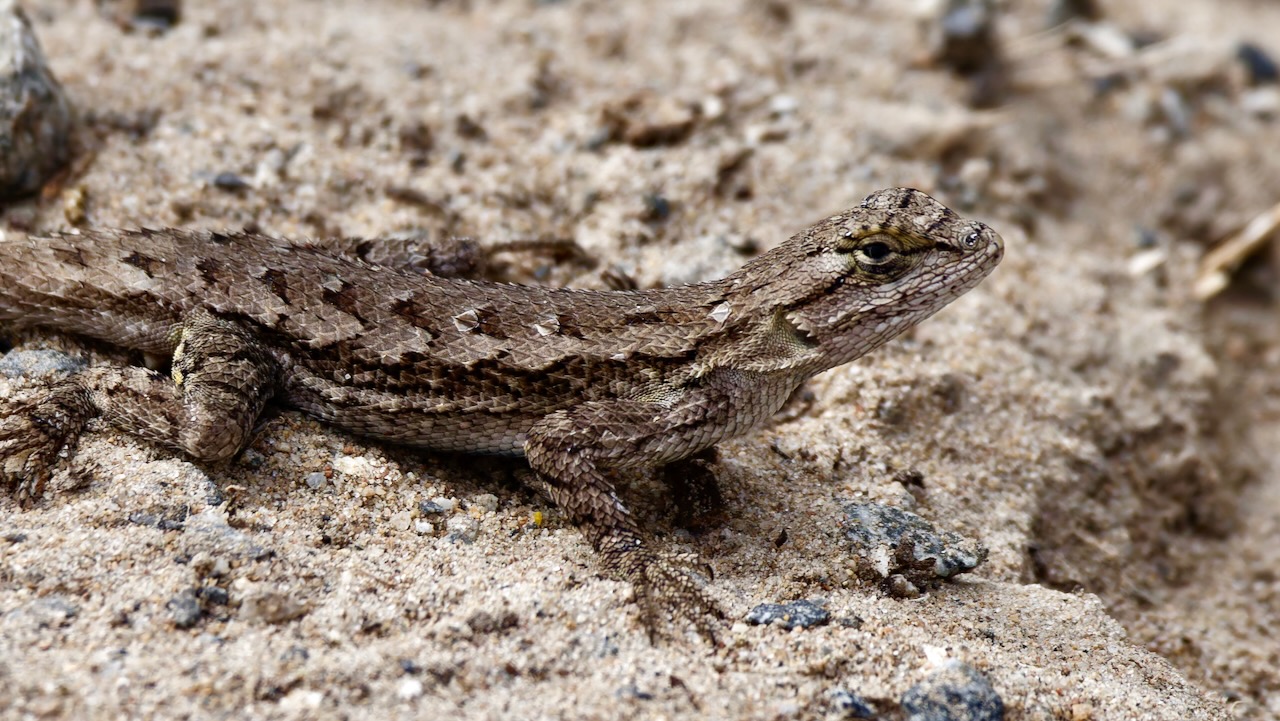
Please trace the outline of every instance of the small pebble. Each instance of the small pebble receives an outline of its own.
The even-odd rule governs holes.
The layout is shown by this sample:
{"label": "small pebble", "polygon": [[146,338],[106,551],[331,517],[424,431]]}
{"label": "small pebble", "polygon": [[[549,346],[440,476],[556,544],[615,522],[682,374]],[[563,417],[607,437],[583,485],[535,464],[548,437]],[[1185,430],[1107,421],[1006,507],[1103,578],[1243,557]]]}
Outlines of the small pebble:
{"label": "small pebble", "polygon": [[769,102],[769,111],[775,115],[785,115],[793,113],[798,109],[800,105],[799,100],[793,96],[784,94],[780,94],[772,97]]}
{"label": "small pebble", "polygon": [[812,600],[801,600],[782,604],[763,603],[751,609],[745,618],[747,622],[757,625],[775,624],[785,629],[807,628],[824,625],[830,621],[830,613]]}
{"label": "small pebble", "polygon": [[655,193],[647,194],[643,197],[644,209],[642,215],[642,219],[648,222],[658,222],[666,220],[670,216],[671,208],[670,202],[665,196]]}
{"label": "small pebble", "polygon": [[409,511],[401,511],[393,514],[388,521],[389,526],[393,529],[399,531],[405,531],[409,529],[412,523]]}
{"label": "small pebble", "polygon": [[314,490],[323,487],[327,481],[325,474],[321,472],[314,472],[309,474],[305,478],[305,482],[308,487]]}
{"label": "small pebble", "polygon": [[402,700],[411,700],[420,697],[424,691],[424,686],[422,682],[415,678],[404,678],[398,683],[396,693],[398,698]]}
{"label": "small pebble", "polygon": [[475,496],[472,500],[473,506],[477,506],[483,511],[487,513],[494,513],[498,510],[499,501],[496,495],[487,493]]}
{"label": "small pebble", "polygon": [[357,477],[372,477],[378,475],[378,470],[375,464],[368,458],[364,456],[353,456],[344,454],[336,457],[333,461],[333,469],[345,475]]}
{"label": "small pebble", "polygon": [[446,522],[447,540],[454,542],[473,543],[478,535],[479,522],[467,515],[456,515],[449,518]]}
{"label": "small pebble", "polygon": [[229,601],[229,595],[226,589],[216,586],[204,586],[197,591],[197,597],[211,605],[226,605]]}
{"label": "small pebble", "polygon": [[176,25],[181,18],[181,0],[97,0],[100,12],[126,31],[138,31],[152,35],[159,35]]}
{"label": "small pebble", "polygon": [[1253,85],[1273,84],[1280,81],[1280,71],[1275,60],[1263,49],[1259,46],[1249,42],[1241,42],[1237,47],[1236,58],[1245,66],[1248,76],[1248,84]]}
{"label": "small pebble", "polygon": [[838,713],[841,718],[850,719],[869,719],[875,717],[875,712],[860,695],[854,693],[844,689],[836,689],[831,692],[831,701],[832,709]]}
{"label": "small pebble", "polygon": [[266,458],[263,454],[252,448],[248,448],[242,452],[239,458],[239,462],[243,465],[250,468],[260,468],[265,464]]}
{"label": "small pebble", "polygon": [[982,69],[998,51],[994,31],[996,9],[989,0],[947,0],[942,5],[942,12],[937,21],[936,33],[933,40],[935,58],[940,62],[951,67],[958,72],[968,74]]}
{"label": "small pebble", "polygon": [[457,504],[455,499],[444,497],[437,497],[430,500],[428,504],[434,508],[429,512],[442,513],[450,513],[456,508]]}
{"label": "small pebble", "polygon": [[1078,19],[1088,21],[1094,21],[1100,19],[1102,14],[1096,0],[1055,0],[1049,9],[1047,27],[1055,27],[1072,20]]}
{"label": "small pebble", "polygon": [[217,174],[212,181],[213,186],[222,190],[230,191],[234,192],[244,190],[251,187],[249,183],[239,175],[233,172],[225,171]]}
{"label": "small pebble", "polygon": [[66,597],[59,595],[52,595],[35,600],[23,608],[8,611],[7,620],[18,620],[24,617],[31,622],[31,627],[42,628],[60,628],[69,625],[79,612],[79,608]]}
{"label": "small pebble", "polygon": [[907,721],[1001,721],[1004,717],[1004,703],[985,676],[971,667],[960,662],[952,661],[911,688],[902,696],[901,704],[907,715]]}
{"label": "small pebble", "polygon": [[174,596],[167,602],[166,606],[169,610],[175,627],[182,629],[190,628],[198,623],[203,613],[196,595],[195,591],[188,589]]}

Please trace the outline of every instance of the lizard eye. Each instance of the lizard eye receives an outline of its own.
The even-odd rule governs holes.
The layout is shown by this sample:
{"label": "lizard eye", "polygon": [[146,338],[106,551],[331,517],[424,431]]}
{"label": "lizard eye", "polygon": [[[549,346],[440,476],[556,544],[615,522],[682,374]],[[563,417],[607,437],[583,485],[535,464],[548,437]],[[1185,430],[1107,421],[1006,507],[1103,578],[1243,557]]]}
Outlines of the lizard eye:
{"label": "lizard eye", "polygon": [[874,241],[864,245],[860,250],[860,254],[870,261],[882,261],[888,257],[893,251],[888,244],[880,241]]}
{"label": "lizard eye", "polygon": [[905,251],[900,238],[882,233],[855,239],[853,246],[846,251],[850,258],[852,266],[865,277],[886,281],[897,277],[912,267],[919,256]]}
{"label": "lizard eye", "polygon": [[881,277],[894,274],[903,264],[904,258],[894,244],[878,239],[871,238],[866,240],[856,247],[852,254],[852,258],[857,267],[863,272],[867,274]]}

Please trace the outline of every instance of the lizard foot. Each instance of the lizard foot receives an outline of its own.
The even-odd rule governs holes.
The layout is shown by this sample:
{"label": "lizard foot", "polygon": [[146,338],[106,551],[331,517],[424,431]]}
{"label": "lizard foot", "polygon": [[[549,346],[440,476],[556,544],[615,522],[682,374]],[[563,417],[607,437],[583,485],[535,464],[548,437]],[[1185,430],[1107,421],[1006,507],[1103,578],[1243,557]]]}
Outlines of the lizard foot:
{"label": "lizard foot", "polygon": [[714,645],[716,641],[715,629],[724,618],[722,610],[705,591],[700,576],[712,578],[712,569],[693,553],[654,552],[636,539],[620,539],[619,543],[607,545],[601,550],[605,565],[621,573],[632,584],[641,619],[652,641],[669,629],[669,621],[678,620],[690,623],[702,637]]}
{"label": "lizard foot", "polygon": [[14,497],[22,507],[29,507],[41,496],[54,468],[69,446],[74,443],[85,423],[92,413],[82,390],[74,384],[64,384],[42,392],[32,399],[0,409],[0,479],[13,486]]}

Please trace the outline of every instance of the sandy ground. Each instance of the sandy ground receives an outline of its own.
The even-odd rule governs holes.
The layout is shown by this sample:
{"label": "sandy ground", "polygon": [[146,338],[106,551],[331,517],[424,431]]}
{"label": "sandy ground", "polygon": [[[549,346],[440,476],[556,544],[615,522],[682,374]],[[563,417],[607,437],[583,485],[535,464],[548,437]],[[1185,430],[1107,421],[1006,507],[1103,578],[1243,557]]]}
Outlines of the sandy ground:
{"label": "sandy ground", "polygon": [[[1254,263],[1226,295],[1205,306],[1190,291],[1202,250],[1275,202],[1280,182],[1275,86],[1251,86],[1235,47],[1280,37],[1280,5],[1258,2],[1103,3],[1102,21],[1076,31],[1045,31],[1048,3],[1002,3],[1003,89],[975,110],[973,83],[928,60],[929,15],[903,2],[317,2],[191,4],[168,33],[128,32],[88,2],[25,2],[52,66],[82,116],[77,170],[47,198],[5,207],[2,233],[80,225],[248,228],[290,236],[472,235],[485,241],[571,238],[601,262],[595,266],[516,256],[510,274],[528,281],[598,287],[616,270],[646,286],[717,277],[807,224],[884,186],[913,185],[996,227],[1009,242],[1005,264],[979,288],[893,346],[811,382],[812,397],[754,436],[726,444],[714,469],[725,497],[722,522],[691,531],[675,527],[660,485],[641,481],[627,493],[664,543],[700,553],[717,572],[709,588],[731,616],[716,645],[680,636],[651,644],[638,625],[628,586],[601,573],[587,544],[501,463],[407,453],[346,437],[288,412],[272,419],[240,461],[205,469],[105,428],[86,436],[56,493],[28,512],[0,498],[0,715],[6,718],[849,718],[849,693],[885,719],[907,718],[902,695],[951,660],[983,673],[1013,719],[1280,719],[1280,555],[1280,340],[1266,263]],[[855,499],[907,508],[990,549],[986,565],[917,599],[895,599],[856,579],[841,509]],[[742,621],[755,604],[820,598],[831,623],[792,631]],[[137,360],[59,336],[13,337],[16,350],[60,349],[99,363]],[[22,392],[40,379],[0,377],[0,399]]]}

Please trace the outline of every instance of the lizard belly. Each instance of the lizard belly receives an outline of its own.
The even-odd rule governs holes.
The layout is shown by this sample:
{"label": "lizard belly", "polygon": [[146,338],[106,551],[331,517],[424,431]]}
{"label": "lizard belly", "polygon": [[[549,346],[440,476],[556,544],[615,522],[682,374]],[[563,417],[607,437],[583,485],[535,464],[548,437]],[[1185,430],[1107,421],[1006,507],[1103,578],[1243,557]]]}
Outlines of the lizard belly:
{"label": "lizard belly", "polygon": [[314,374],[296,370],[285,379],[282,403],[316,419],[355,434],[379,440],[438,451],[523,456],[527,430],[546,414],[524,408],[519,409],[461,403],[453,399],[395,389],[370,389],[335,383]]}

